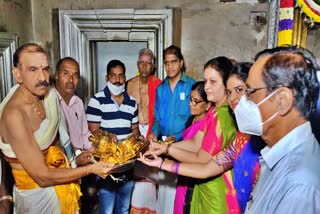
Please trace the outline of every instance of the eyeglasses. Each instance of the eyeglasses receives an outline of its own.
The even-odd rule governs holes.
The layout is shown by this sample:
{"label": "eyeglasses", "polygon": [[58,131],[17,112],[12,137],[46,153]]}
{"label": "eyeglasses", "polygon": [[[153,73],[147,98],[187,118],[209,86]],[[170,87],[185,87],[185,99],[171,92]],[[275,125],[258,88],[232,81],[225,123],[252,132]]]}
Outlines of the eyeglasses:
{"label": "eyeglasses", "polygon": [[146,64],[146,65],[150,66],[154,63],[150,62],[142,61],[137,61],[138,65],[142,65]]}
{"label": "eyeglasses", "polygon": [[245,93],[248,95],[252,95],[254,93],[259,90],[266,89],[272,89],[272,90],[279,87],[287,87],[289,86],[281,85],[275,85],[273,86],[269,86],[257,88],[249,88],[245,89]]}
{"label": "eyeglasses", "polygon": [[179,59],[175,59],[175,60],[168,61],[164,61],[164,65],[167,66],[172,65],[176,65],[179,61]]}
{"label": "eyeglasses", "polygon": [[201,103],[205,101],[203,100],[197,100],[190,98],[189,101],[193,106],[197,106],[198,103]]}

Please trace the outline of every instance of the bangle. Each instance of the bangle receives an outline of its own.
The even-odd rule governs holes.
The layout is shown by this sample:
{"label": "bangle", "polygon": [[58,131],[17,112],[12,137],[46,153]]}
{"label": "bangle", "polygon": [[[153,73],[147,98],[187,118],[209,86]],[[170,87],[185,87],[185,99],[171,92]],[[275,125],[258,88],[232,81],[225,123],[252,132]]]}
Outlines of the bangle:
{"label": "bangle", "polygon": [[0,203],[1,202],[5,200],[10,200],[8,201],[12,202],[12,196],[10,195],[4,195],[6,196],[2,196],[0,199]]}
{"label": "bangle", "polygon": [[175,164],[175,168],[174,173],[177,174],[178,174],[180,165],[180,162],[178,162]]}
{"label": "bangle", "polygon": [[159,169],[162,169],[162,166],[164,162],[164,160],[163,158],[159,167]]}
{"label": "bangle", "polygon": [[167,144],[166,150],[165,153],[167,155],[169,155],[169,149],[171,146],[171,144]]}
{"label": "bangle", "polygon": [[171,172],[177,174],[178,174],[180,165],[180,162],[173,162],[173,165],[171,167]]}

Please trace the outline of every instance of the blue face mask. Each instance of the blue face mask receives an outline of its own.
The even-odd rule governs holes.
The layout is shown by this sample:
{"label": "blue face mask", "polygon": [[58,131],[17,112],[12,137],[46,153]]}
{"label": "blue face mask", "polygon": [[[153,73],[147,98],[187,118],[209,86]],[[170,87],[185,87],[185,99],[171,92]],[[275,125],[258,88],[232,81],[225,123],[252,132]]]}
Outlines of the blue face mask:
{"label": "blue face mask", "polygon": [[124,84],[120,86],[113,85],[112,83],[108,81],[107,84],[108,87],[110,91],[114,96],[118,96],[119,95],[125,91],[125,84]]}
{"label": "blue face mask", "polygon": [[240,131],[244,133],[260,136],[263,134],[263,125],[271,120],[278,115],[278,112],[275,113],[263,123],[260,111],[258,107],[259,106],[275,94],[279,90],[276,90],[269,95],[257,104],[252,101],[247,99],[246,95],[242,96],[234,111],[236,118],[237,124]]}

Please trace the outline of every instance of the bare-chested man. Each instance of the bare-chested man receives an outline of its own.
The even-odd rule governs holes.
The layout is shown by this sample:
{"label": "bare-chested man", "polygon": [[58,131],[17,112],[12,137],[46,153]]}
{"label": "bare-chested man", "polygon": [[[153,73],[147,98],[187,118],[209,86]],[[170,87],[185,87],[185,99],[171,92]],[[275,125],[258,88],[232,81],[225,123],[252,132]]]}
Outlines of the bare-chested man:
{"label": "bare-chested man", "polygon": [[139,55],[137,63],[137,66],[139,70],[139,75],[127,81],[127,90],[128,94],[135,98],[138,105],[139,126],[140,133],[146,137],[150,132],[153,124],[154,118],[153,114],[155,99],[155,93],[157,87],[162,81],[153,75],[154,67],[154,54],[150,49],[144,48],[139,51]]}
{"label": "bare-chested man", "polygon": [[[137,64],[139,71],[139,75],[131,79],[127,83],[127,92],[137,101],[138,107],[139,125],[140,133],[146,137],[147,137],[151,130],[154,119],[154,115],[153,113],[154,109],[156,89],[161,81],[153,75],[154,65],[154,53],[149,49],[140,49]],[[156,213],[156,197],[157,169],[145,166],[138,162],[135,166],[134,170],[135,180],[135,185],[132,196],[131,205],[131,214],[140,213]],[[142,194],[145,197],[141,197]]]}
{"label": "bare-chested man", "polygon": [[78,201],[80,193],[78,185],[70,182],[74,181],[83,176],[93,173],[105,178],[112,168],[112,164],[104,163],[99,163],[73,169],[65,169],[70,165],[58,146],[54,146],[58,140],[58,133],[63,127],[64,119],[60,111],[58,99],[53,89],[51,89],[48,83],[49,79],[49,70],[48,57],[45,51],[39,46],[35,44],[27,44],[20,47],[15,53],[13,57],[14,65],[12,72],[16,80],[19,84],[13,87],[7,96],[0,105],[0,147],[5,156],[5,159],[10,163],[15,180],[15,213],[75,213],[78,209]]}

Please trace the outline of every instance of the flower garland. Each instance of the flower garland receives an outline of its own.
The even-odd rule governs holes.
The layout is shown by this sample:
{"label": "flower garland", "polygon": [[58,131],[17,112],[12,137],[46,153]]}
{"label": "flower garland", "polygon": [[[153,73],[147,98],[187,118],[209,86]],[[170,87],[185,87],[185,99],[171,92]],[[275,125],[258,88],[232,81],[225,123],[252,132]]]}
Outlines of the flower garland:
{"label": "flower garland", "polygon": [[278,29],[278,46],[286,45],[287,44],[292,44],[293,25],[294,13],[294,0],[281,0],[280,3],[280,15]]}
{"label": "flower garland", "polygon": [[310,18],[311,23],[315,22],[319,22],[320,24],[320,0],[297,0],[297,6],[301,8],[299,9],[304,13]]}
{"label": "flower garland", "polygon": [[314,22],[316,22],[320,23],[320,0],[280,0],[279,20],[278,29],[278,46],[286,45],[288,44],[292,44],[293,40],[293,36],[294,14],[294,10],[295,6],[300,8],[300,15],[305,14],[305,17],[304,22],[309,25],[312,29]]}

